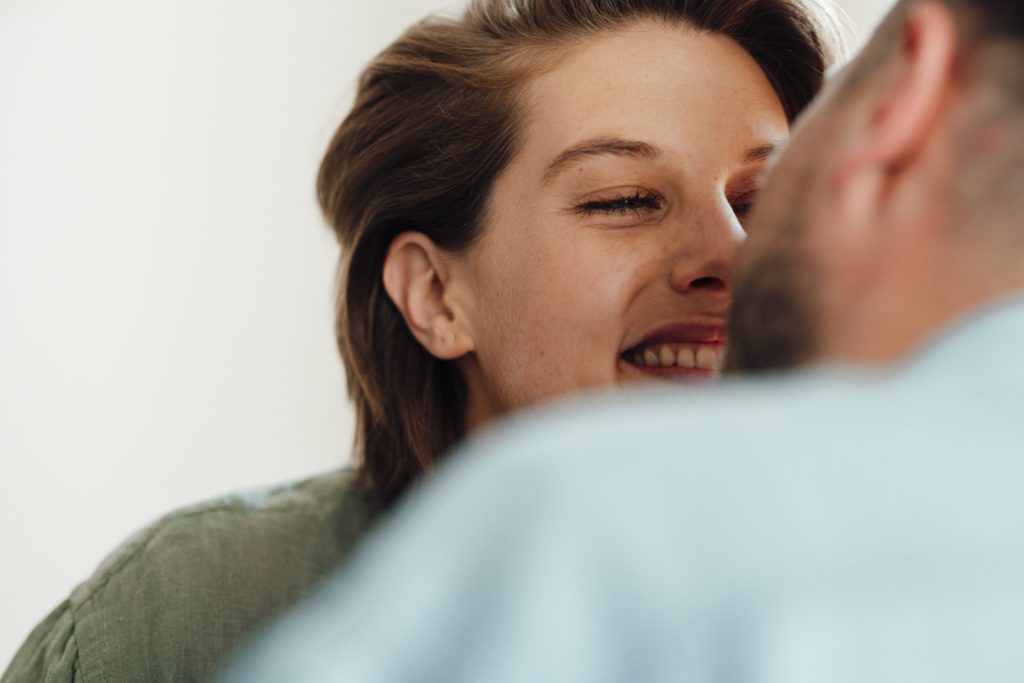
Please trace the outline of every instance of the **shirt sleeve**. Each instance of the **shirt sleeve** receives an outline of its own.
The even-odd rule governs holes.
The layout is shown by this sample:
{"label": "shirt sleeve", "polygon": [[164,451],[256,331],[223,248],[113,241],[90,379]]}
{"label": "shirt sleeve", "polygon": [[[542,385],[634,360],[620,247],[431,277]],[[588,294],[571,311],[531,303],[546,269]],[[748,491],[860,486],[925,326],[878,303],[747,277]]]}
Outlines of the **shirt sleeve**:
{"label": "shirt sleeve", "polygon": [[69,601],[65,601],[55,609],[41,622],[35,627],[16,654],[6,671],[0,679],[0,683],[81,683],[85,680],[80,674],[78,665],[79,660],[74,621]]}

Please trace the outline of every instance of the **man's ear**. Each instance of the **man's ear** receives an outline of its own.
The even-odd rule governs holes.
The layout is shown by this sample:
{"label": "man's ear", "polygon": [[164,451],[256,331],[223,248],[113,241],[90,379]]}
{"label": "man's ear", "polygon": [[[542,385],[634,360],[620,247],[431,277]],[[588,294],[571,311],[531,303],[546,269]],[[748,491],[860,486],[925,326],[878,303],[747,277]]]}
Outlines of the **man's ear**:
{"label": "man's ear", "polygon": [[852,166],[872,166],[884,171],[897,171],[922,152],[940,119],[943,106],[950,93],[954,63],[959,45],[954,15],[945,5],[928,0],[922,0],[907,10],[899,43],[895,47],[895,71],[877,95],[863,135],[857,142],[858,148],[850,160]]}
{"label": "man's ear", "polygon": [[475,350],[463,312],[450,303],[448,290],[450,271],[445,254],[426,235],[416,232],[406,232],[397,236],[390,245],[383,267],[383,284],[388,295],[402,314],[411,333],[429,353],[442,360],[455,360]]}

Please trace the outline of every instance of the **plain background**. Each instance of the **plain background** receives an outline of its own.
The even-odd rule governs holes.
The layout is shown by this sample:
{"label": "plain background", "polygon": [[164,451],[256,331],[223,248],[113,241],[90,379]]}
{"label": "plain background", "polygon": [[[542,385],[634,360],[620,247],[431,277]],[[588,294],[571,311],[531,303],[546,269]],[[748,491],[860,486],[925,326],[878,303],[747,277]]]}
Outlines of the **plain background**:
{"label": "plain background", "polygon": [[[315,171],[329,137],[350,104],[358,69],[408,25],[431,11],[460,6],[444,0],[393,0],[356,3],[349,0],[0,0],[0,522],[0,670],[35,624],[124,537],[169,509],[236,489],[308,475],[340,466],[348,459],[353,423],[332,332],[332,290],[338,248],[318,213],[312,191]],[[863,33],[869,31],[891,4],[890,0],[849,0],[842,3]]]}

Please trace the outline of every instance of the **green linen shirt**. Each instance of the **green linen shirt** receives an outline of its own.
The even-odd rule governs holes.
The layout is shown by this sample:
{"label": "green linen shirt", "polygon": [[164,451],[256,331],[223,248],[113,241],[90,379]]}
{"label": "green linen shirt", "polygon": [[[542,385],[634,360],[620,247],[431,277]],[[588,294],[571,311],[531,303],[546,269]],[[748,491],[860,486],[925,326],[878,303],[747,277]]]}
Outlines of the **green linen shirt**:
{"label": "green linen shirt", "polygon": [[171,513],[129,539],[100,565],[95,574],[81,585],[33,630],[11,663],[0,683],[46,683],[181,682],[209,680],[228,661],[234,649],[272,618],[310,592],[314,585],[341,565],[369,526],[370,514],[364,501],[357,492],[353,470],[342,470],[294,484],[231,495]]}

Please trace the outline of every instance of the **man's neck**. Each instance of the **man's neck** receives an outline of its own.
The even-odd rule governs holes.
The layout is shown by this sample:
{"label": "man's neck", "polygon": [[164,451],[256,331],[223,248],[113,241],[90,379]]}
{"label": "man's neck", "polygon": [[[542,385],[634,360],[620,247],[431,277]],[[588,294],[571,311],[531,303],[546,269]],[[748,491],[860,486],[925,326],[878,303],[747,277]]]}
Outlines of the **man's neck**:
{"label": "man's neck", "polygon": [[903,275],[904,282],[893,282],[891,287],[876,286],[876,296],[866,297],[836,317],[833,333],[823,335],[820,355],[823,360],[869,364],[890,364],[904,359],[973,312],[1018,293],[1024,294],[1024,276],[1017,274],[1004,274],[972,268],[957,268],[947,262],[946,267],[936,273],[937,277],[923,277],[920,273]]}

